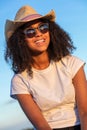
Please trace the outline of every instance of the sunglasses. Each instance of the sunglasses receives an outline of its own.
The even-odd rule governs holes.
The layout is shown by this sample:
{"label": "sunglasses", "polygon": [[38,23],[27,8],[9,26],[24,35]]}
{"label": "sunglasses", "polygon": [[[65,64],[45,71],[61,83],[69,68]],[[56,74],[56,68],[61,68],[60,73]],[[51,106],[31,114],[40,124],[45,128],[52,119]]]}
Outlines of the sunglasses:
{"label": "sunglasses", "polygon": [[43,34],[47,33],[49,30],[49,24],[47,23],[43,23],[41,24],[36,28],[26,28],[24,31],[24,35],[25,33],[26,37],[31,38],[35,37],[36,33],[36,29],[37,29]]}

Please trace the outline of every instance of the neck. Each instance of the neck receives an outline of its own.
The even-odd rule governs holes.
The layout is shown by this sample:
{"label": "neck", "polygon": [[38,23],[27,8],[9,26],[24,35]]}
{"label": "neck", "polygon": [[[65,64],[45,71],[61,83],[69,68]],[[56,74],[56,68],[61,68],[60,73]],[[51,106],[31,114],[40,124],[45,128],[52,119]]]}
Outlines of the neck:
{"label": "neck", "polygon": [[49,65],[49,60],[48,53],[44,52],[46,53],[43,53],[39,55],[34,57],[33,55],[34,62],[32,66],[37,69],[40,70],[47,68]]}

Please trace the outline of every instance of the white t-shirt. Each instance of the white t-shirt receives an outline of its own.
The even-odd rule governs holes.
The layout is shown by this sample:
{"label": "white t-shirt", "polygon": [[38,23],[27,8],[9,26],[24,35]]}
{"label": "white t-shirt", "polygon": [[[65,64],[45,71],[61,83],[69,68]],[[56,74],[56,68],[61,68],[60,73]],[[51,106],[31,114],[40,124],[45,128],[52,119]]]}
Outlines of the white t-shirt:
{"label": "white t-shirt", "polygon": [[17,74],[12,78],[11,87],[11,97],[16,98],[16,94],[30,94],[32,95],[35,102],[37,103],[41,110],[43,115],[51,127],[52,128],[60,128],[77,125],[80,124],[77,107],[76,105],[74,87],[72,81],[73,78],[82,65],[84,65],[84,62],[78,58],[74,56],[67,56],[63,58],[62,59],[62,60],[58,62],[51,61],[49,67],[43,70],[37,70],[33,68],[33,78],[32,78],[25,72],[21,74]]}

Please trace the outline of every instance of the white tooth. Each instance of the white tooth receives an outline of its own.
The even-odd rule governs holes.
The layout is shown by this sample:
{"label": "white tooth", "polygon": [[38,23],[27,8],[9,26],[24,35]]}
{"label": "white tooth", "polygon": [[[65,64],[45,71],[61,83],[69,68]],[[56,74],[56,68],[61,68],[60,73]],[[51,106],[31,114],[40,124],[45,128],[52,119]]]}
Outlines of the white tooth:
{"label": "white tooth", "polygon": [[43,42],[45,41],[43,39],[41,40],[36,41],[36,43]]}

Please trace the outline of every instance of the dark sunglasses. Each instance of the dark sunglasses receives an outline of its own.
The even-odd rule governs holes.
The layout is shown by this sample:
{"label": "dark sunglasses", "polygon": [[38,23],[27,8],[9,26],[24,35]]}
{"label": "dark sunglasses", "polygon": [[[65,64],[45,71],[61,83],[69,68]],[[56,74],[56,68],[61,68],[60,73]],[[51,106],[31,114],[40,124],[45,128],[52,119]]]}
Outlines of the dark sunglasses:
{"label": "dark sunglasses", "polygon": [[49,24],[47,23],[43,23],[41,24],[36,28],[26,28],[24,31],[24,35],[25,33],[26,37],[31,38],[35,37],[36,33],[36,29],[37,29],[43,34],[47,33],[49,30]]}

